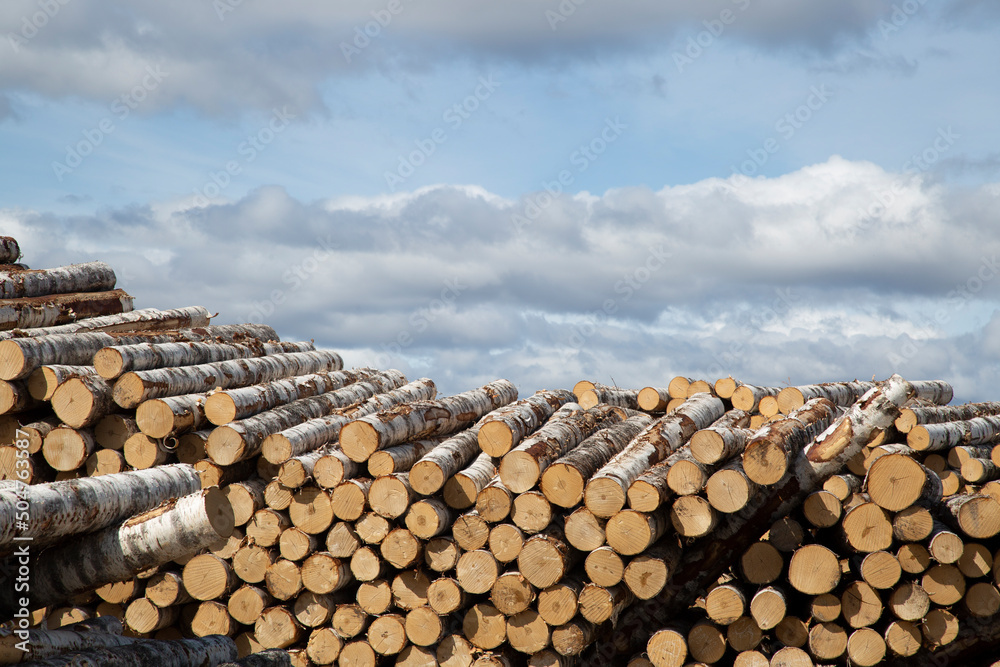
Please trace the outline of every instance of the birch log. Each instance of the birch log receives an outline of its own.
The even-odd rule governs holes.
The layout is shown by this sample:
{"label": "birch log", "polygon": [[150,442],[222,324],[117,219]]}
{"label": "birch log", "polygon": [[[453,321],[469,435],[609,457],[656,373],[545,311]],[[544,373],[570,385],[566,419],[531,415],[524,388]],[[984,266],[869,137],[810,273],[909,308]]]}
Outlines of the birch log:
{"label": "birch log", "polygon": [[584,409],[592,408],[600,404],[604,404],[627,408],[635,410],[639,410],[638,397],[641,390],[629,390],[612,387],[598,387],[583,392],[578,401]]}
{"label": "birch log", "polygon": [[365,461],[372,452],[417,438],[435,435],[444,435],[458,431],[492,411],[516,400],[517,391],[513,384],[506,380],[498,380],[479,388],[435,401],[412,403],[361,418],[344,427],[340,435],[341,448],[353,461]]}
{"label": "birch log", "polygon": [[398,370],[383,371],[365,368],[356,370],[324,372],[298,376],[257,385],[212,393],[206,402],[205,411],[209,421],[216,425],[223,425],[302,399],[334,391],[357,382],[387,378],[392,389],[405,384],[405,378]]}
{"label": "birch log", "polygon": [[422,495],[432,495],[442,489],[448,480],[474,460],[479,452],[478,440],[483,420],[468,429],[446,439],[412,465],[410,472],[410,483],[414,491]]}
{"label": "birch log", "polygon": [[55,364],[40,367],[29,376],[27,383],[29,392],[34,399],[45,401],[50,401],[55,391],[59,385],[72,378],[97,374],[92,366],[80,365],[67,365]]}
{"label": "birch log", "polygon": [[0,330],[21,329],[48,327],[64,324],[83,319],[130,312],[133,308],[133,298],[123,290],[119,289],[103,292],[68,294],[0,300]]}
{"label": "birch log", "polygon": [[0,341],[0,379],[7,380],[27,377],[39,367],[52,364],[90,365],[95,353],[108,346],[154,342],[198,341],[214,338],[228,341],[249,338],[268,340],[278,338],[277,333],[270,326],[246,324],[199,327],[173,332],[146,334],[114,334],[99,332],[48,335],[36,338],[22,338]]}
{"label": "birch log", "polygon": [[611,425],[592,434],[572,450],[552,463],[542,474],[540,488],[549,501],[561,507],[568,508],[575,506],[583,499],[584,491],[587,480],[624,448],[646,428],[652,423],[653,418],[647,415],[635,415],[620,423]]}
{"label": "birch log", "polygon": [[81,653],[55,657],[26,664],[25,667],[200,667],[222,664],[236,659],[238,652],[235,642],[229,636],[211,635],[200,638],[167,641],[144,639],[134,640],[131,644],[110,648],[98,648]]}
{"label": "birch log", "polygon": [[945,422],[958,421],[1000,414],[1000,402],[985,402],[981,403],[971,403],[953,406],[930,406],[914,407],[903,409],[895,424],[899,432],[906,434],[916,426],[924,424],[935,424]]}
{"label": "birch log", "polygon": [[567,403],[573,402],[575,398],[572,393],[564,390],[542,390],[529,397],[513,403],[495,411],[489,417],[480,429],[478,440],[482,451],[496,457],[503,456],[548,419],[554,412]]}
{"label": "birch log", "polygon": [[753,412],[757,409],[762,398],[777,396],[782,389],[778,387],[761,387],[745,384],[735,389],[731,397],[731,401],[734,408],[749,412]]}
{"label": "birch log", "polygon": [[991,443],[1000,433],[1000,416],[982,416],[967,420],[918,425],[911,429],[907,435],[907,445],[917,451],[940,451],[963,445],[978,445]]}
{"label": "birch log", "polygon": [[93,361],[96,371],[106,379],[114,379],[127,372],[167,367],[195,365],[220,361],[263,356],[274,354],[315,351],[315,346],[310,342],[262,342],[253,338],[245,343],[190,342],[156,343],[144,343],[103,348],[95,353]]}
{"label": "birch log", "polygon": [[0,414],[9,413],[17,413],[43,407],[44,404],[30,395],[30,391],[27,382],[23,380],[12,380],[10,381],[0,381]]}
{"label": "birch log", "polygon": [[[498,474],[493,458],[484,453],[480,453],[470,465],[454,474],[445,484],[443,488],[443,497],[448,506],[457,509],[466,509],[475,505],[479,495],[493,479]],[[414,478],[411,470],[410,481],[414,484]]]}
{"label": "birch log", "polygon": [[534,487],[549,464],[576,447],[594,433],[601,429],[621,422],[622,418],[619,413],[609,408],[597,407],[580,411],[563,419],[546,424],[503,457],[499,467],[499,474],[505,486],[515,493],[523,493]]}
{"label": "birch log", "polygon": [[700,430],[693,435],[690,442],[690,450],[695,459],[701,463],[708,465],[720,462],[742,452],[753,431],[749,430],[750,414],[744,410],[734,409],[729,411],[707,429]]}
{"label": "birch log", "polygon": [[648,468],[664,459],[685,444],[695,431],[705,428],[722,416],[724,412],[722,401],[706,393],[694,395],[674,411],[651,424],[626,447],[599,470],[587,484],[584,496],[586,506],[597,516],[610,517],[624,507],[629,486]]}
{"label": "birch log", "polygon": [[80,292],[106,291],[114,288],[117,279],[113,270],[107,263],[98,261],[40,270],[9,270],[0,272],[0,298],[12,298],[31,297]]}
{"label": "birch log", "polygon": [[56,414],[65,424],[78,429],[96,424],[99,419],[118,410],[113,399],[111,386],[102,378],[95,374],[84,374],[69,379],[59,385],[53,393],[51,399],[52,408]]}
{"label": "birch log", "polygon": [[276,465],[289,461],[296,457],[308,455],[323,445],[337,441],[342,427],[351,420],[392,408],[409,402],[431,400],[436,394],[436,388],[432,380],[424,377],[391,391],[373,396],[358,406],[339,411],[333,415],[311,420],[268,436],[261,446],[263,458]]}
{"label": "birch log", "polygon": [[135,421],[138,428],[142,433],[150,437],[159,439],[171,436],[177,436],[210,427],[205,412],[205,403],[208,393],[194,393],[149,400],[140,404],[136,410]]}
{"label": "birch log", "polygon": [[875,382],[865,381],[853,381],[851,382],[834,382],[783,388],[777,396],[779,411],[786,415],[801,407],[808,401],[815,398],[825,398],[835,405],[845,407],[851,405],[863,394],[875,386]]}
{"label": "birch log", "polygon": [[19,244],[15,238],[7,236],[0,236],[0,264],[13,264],[17,262],[21,255]]}
{"label": "birch log", "polygon": [[340,370],[344,364],[342,358],[335,352],[323,350],[310,352],[281,354],[253,358],[232,360],[184,367],[154,369],[125,373],[114,384],[114,397],[119,406],[126,409],[134,408],[144,401],[162,397],[202,392],[217,388],[222,389],[247,386],[289,377],[327,370]]}
{"label": "birch log", "polygon": [[[37,660],[42,660],[70,652],[134,644],[135,638],[122,636],[122,625],[118,619],[108,616],[101,616],[102,623],[95,623],[86,621],[51,630],[35,628],[24,631],[27,636],[23,639],[14,633],[12,629],[0,630],[0,664],[14,664]],[[24,649],[16,647],[19,643]]]}
{"label": "birch log", "polygon": [[[187,495],[201,489],[200,479],[196,470],[190,465],[176,464],[145,470],[24,487],[20,492],[0,490],[0,553],[9,553],[13,546],[15,536],[32,538],[32,548],[38,548],[55,543],[65,536],[96,531],[148,510],[169,499]],[[18,526],[15,520],[16,509],[19,493],[29,505],[29,518],[26,527]]]}
{"label": "birch log", "polygon": [[329,392],[301,399],[216,428],[211,433],[206,444],[206,454],[216,463],[227,465],[256,456],[261,452],[264,440],[269,436],[300,424],[329,415],[337,411],[363,402],[375,395],[398,388],[406,380],[397,370],[389,373],[373,373],[366,379]]}
{"label": "birch log", "polygon": [[742,457],[744,469],[749,479],[758,484],[774,484],[783,477],[792,458],[820,433],[824,431],[838,415],[838,408],[828,398],[811,398],[807,403],[791,412],[786,418],[769,423],[756,432],[746,444]]}
{"label": "birch log", "polygon": [[[47,550],[44,557],[35,560],[30,593],[30,608],[38,608],[67,600],[73,596],[109,583],[128,580],[140,572],[185,556],[192,555],[230,535],[235,527],[232,509],[223,492],[216,487],[182,497],[178,500],[134,517],[125,522]],[[13,613],[17,608],[10,599],[0,599],[0,613]]]}
{"label": "birch log", "polygon": [[[20,334],[34,337],[87,332],[141,332],[164,331],[195,327],[203,327],[208,325],[210,316],[205,307],[195,306],[168,310],[150,309],[136,310],[121,314],[96,317],[61,325],[21,330]],[[15,332],[2,332],[0,339],[13,338]]]}

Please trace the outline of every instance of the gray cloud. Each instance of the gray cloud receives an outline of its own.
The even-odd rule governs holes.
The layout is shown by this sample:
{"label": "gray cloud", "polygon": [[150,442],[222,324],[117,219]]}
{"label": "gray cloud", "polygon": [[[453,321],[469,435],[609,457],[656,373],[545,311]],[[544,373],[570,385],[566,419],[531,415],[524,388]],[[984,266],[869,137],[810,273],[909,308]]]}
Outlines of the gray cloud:
{"label": "gray cloud", "polygon": [[584,3],[528,0],[458,2],[454,0],[369,0],[347,4],[302,0],[280,3],[186,0],[169,3],[84,0],[45,3],[54,9],[44,11],[36,0],[9,0],[0,5],[0,34],[8,35],[0,45],[6,52],[0,60],[0,90],[33,92],[52,98],[79,97],[107,104],[141,84],[152,66],[167,73],[166,79],[140,108],[141,114],[184,104],[214,115],[234,115],[249,108],[266,109],[283,105],[325,113],[318,86],[332,78],[351,76],[374,69],[397,79],[396,72],[421,71],[462,58],[485,59],[561,67],[579,60],[588,61],[595,55],[626,55],[681,48],[705,29],[770,50],[832,54],[864,39],[893,8],[890,0],[848,0],[802,3],[789,0],[682,0],[666,3],[653,0]]}
{"label": "gray cloud", "polygon": [[[345,351],[350,362],[400,365],[409,375],[436,377],[447,391],[458,391],[491,377],[508,376],[526,388],[569,386],[583,376],[630,386],[663,382],[676,373],[710,378],[730,374],[758,383],[805,382],[891,374],[952,379],[966,398],[987,398],[998,369],[1000,322],[1000,239],[993,233],[997,196],[993,185],[972,189],[945,186],[836,157],[777,178],[711,180],[655,191],[639,187],[561,197],[545,206],[544,193],[532,193],[515,202],[471,186],[441,186],[389,196],[300,203],[278,187],[264,187],[233,203],[194,208],[187,202],[165,202],[76,217],[0,209],[0,229],[20,239],[27,261],[35,267],[99,259],[110,262],[142,308],[203,304],[226,321],[265,320],[286,338],[309,339]],[[540,209],[519,229],[511,219],[533,201]],[[891,193],[887,209],[871,206]]]}

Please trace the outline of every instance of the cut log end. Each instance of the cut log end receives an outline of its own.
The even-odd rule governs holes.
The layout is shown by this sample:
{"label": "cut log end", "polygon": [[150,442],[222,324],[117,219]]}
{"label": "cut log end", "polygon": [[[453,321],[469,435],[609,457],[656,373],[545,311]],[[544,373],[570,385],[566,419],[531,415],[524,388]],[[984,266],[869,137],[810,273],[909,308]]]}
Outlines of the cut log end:
{"label": "cut log end", "polygon": [[513,446],[513,433],[508,425],[500,421],[488,421],[480,427],[478,434],[478,443],[481,450],[485,453],[493,457],[500,457],[510,452]]}
{"label": "cut log end", "polygon": [[586,507],[596,516],[606,518],[613,516],[625,506],[627,499],[627,492],[618,481],[610,478],[598,477],[587,483],[584,498]]}
{"label": "cut log end", "polygon": [[340,434],[341,449],[351,460],[359,463],[366,461],[371,454],[380,448],[378,432],[374,426],[364,421],[353,421],[344,426]]}
{"label": "cut log end", "polygon": [[447,480],[444,472],[439,464],[433,461],[419,461],[413,465],[409,473],[409,482],[414,491],[422,495],[431,495],[439,491],[445,484]]}
{"label": "cut log end", "polygon": [[174,414],[168,405],[159,399],[153,399],[140,404],[136,410],[136,422],[143,434],[153,438],[164,438],[170,435],[174,428]]}
{"label": "cut log end", "polygon": [[205,410],[206,418],[213,424],[219,426],[227,424],[235,420],[238,414],[238,408],[234,399],[224,392],[218,392],[208,397],[205,402]]}

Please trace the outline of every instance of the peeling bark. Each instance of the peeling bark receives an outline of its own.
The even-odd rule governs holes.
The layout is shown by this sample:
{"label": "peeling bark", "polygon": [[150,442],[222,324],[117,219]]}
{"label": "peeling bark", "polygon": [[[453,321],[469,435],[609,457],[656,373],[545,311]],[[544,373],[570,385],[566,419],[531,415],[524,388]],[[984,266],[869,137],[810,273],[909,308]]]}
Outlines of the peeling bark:
{"label": "peeling bark", "polygon": [[102,348],[94,356],[94,367],[106,379],[114,379],[127,372],[169,367],[197,365],[235,359],[258,357],[276,354],[315,351],[313,342],[262,342],[252,338],[243,344],[203,342],[143,343]]}
{"label": "peeling bark", "polygon": [[416,462],[410,468],[410,480],[415,491],[422,495],[432,495],[442,489],[450,478],[464,468],[469,462],[474,460],[479,452],[478,438],[482,421],[468,429],[446,439]]}
{"label": "peeling bark", "polygon": [[542,390],[531,396],[496,410],[488,416],[480,430],[479,445],[483,451],[495,457],[502,456],[516,446],[528,435],[537,429],[560,408],[566,404],[574,401],[573,394],[564,390]]}
{"label": "peeling bark", "polygon": [[759,484],[774,484],[783,477],[792,458],[820,433],[824,431],[840,412],[837,407],[828,398],[812,398],[804,405],[794,410],[785,418],[767,424],[757,431],[746,444],[742,457],[744,468],[748,478]]}
{"label": "peeling bark", "polygon": [[131,312],[133,308],[133,298],[121,289],[103,292],[54,295],[0,300],[0,330],[22,329],[50,327],[90,318]]}
{"label": "peeling bark", "polygon": [[208,326],[210,315],[204,307],[196,306],[167,310],[161,310],[152,308],[132,311],[120,314],[95,317],[76,321],[68,324],[39,328],[33,328],[0,333],[0,339],[14,338],[18,336],[39,337],[60,334],[67,334],[89,332],[121,332],[164,331],[184,328]]}
{"label": "peeling bark", "polygon": [[80,292],[106,291],[114,288],[117,279],[112,268],[104,262],[96,261],[48,269],[34,270],[8,270],[0,272],[0,298],[10,298],[31,297]]}

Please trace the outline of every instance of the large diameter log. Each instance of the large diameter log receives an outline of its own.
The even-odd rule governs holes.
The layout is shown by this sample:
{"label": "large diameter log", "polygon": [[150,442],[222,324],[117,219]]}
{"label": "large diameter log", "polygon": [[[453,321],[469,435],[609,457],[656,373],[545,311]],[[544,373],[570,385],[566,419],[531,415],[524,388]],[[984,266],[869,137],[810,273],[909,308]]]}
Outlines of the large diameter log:
{"label": "large diameter log", "polygon": [[523,493],[534,487],[549,464],[576,447],[599,429],[621,422],[622,418],[618,413],[610,409],[593,408],[579,411],[562,419],[545,424],[535,433],[523,441],[504,456],[498,468],[501,479],[506,487],[516,493]]}
{"label": "large diameter log", "polygon": [[88,332],[143,332],[166,331],[186,328],[207,326],[211,316],[204,307],[196,306],[167,310],[161,310],[152,308],[133,311],[120,314],[95,317],[61,325],[0,333],[0,339],[13,338],[16,332],[30,337],[44,337],[61,334],[72,334]]}
{"label": "large diameter log", "polygon": [[686,443],[696,431],[707,427],[724,414],[724,408],[721,400],[706,393],[693,396],[671,413],[651,424],[626,447],[599,470],[587,484],[584,497],[587,507],[598,516],[609,517],[624,507],[629,486],[648,468],[663,460]]}
{"label": "large diameter log", "polygon": [[132,312],[133,298],[122,289],[103,292],[67,294],[0,300],[0,330],[21,329],[48,327],[69,323],[81,319]]}
{"label": "large diameter log", "polygon": [[871,466],[865,479],[864,487],[874,503],[887,510],[897,512],[915,504],[929,507],[940,503],[943,493],[942,483],[938,475],[932,472],[912,458],[904,454],[891,454],[879,457]]}
{"label": "large diameter log", "polygon": [[575,400],[574,394],[564,390],[542,390],[527,398],[515,402],[496,410],[485,419],[478,436],[478,444],[482,451],[494,457],[503,456],[530,434],[540,427],[554,412],[564,405]]}
{"label": "large diameter log", "polygon": [[[96,531],[153,508],[164,501],[193,493],[201,489],[199,475],[191,465],[177,464],[145,470],[24,487],[18,492],[0,490],[0,552],[10,553],[16,537],[32,539],[32,547],[37,549],[57,542],[65,536]],[[15,521],[19,497],[29,506],[27,523]]]}
{"label": "large diameter log", "polygon": [[488,413],[516,400],[517,391],[513,384],[506,380],[497,380],[482,387],[435,401],[417,402],[404,405],[372,415],[365,416],[345,426],[340,433],[341,450],[356,462],[365,461],[375,451],[403,443],[416,438],[453,433],[468,426]]}
{"label": "large diameter log", "polygon": [[744,469],[749,479],[758,484],[773,484],[780,480],[788,469],[789,463],[809,442],[828,427],[832,420],[838,416],[837,406],[825,397],[812,398],[805,404],[791,412],[786,418],[768,424],[756,432],[746,444],[742,457]]}
{"label": "large diameter log", "polygon": [[82,653],[71,654],[24,664],[34,667],[146,667],[203,667],[207,665],[222,665],[236,659],[238,654],[236,643],[228,636],[213,635],[200,638],[171,640],[171,641],[146,639],[136,640],[129,644],[115,647],[91,649]]}
{"label": "large diameter log", "polygon": [[651,423],[653,418],[647,415],[637,415],[628,418],[623,422],[611,425],[598,431],[587,438],[575,448],[549,465],[542,474],[540,488],[549,501],[561,507],[568,508],[575,506],[582,500],[587,480],[617,454],[621,451]]}
{"label": "large diameter log", "polygon": [[95,424],[99,419],[116,410],[112,395],[112,387],[103,379],[96,375],[82,375],[67,380],[57,387],[51,398],[52,407],[58,417],[66,424],[75,428],[81,428]]}
{"label": "large diameter log", "polygon": [[93,360],[94,366],[98,373],[106,379],[112,380],[127,372],[167,367],[196,365],[234,359],[264,356],[271,354],[314,351],[313,342],[262,342],[253,338],[244,343],[193,342],[147,343],[106,347],[95,353]]}
{"label": "large diameter log", "polygon": [[391,391],[373,396],[358,406],[340,411],[336,414],[311,420],[268,436],[261,446],[263,458],[274,464],[281,464],[296,457],[309,455],[325,444],[337,441],[341,430],[346,423],[353,419],[372,414],[409,402],[431,400],[436,394],[436,388],[432,380],[424,377]]}
{"label": "large diameter log", "polygon": [[966,420],[920,425],[914,427],[907,435],[907,445],[917,451],[940,451],[963,445],[979,445],[991,443],[1000,433],[1000,416],[983,416]]}
{"label": "large diameter log", "polygon": [[[481,492],[488,486],[497,475],[497,469],[493,459],[485,453],[480,453],[468,466],[452,475],[445,484],[443,490],[444,499],[448,506],[457,509],[466,509],[475,505]],[[412,485],[418,483],[411,470],[410,480]],[[428,469],[430,475],[437,474],[436,468]],[[369,461],[374,459],[380,452],[376,452]],[[430,484],[422,488],[429,488]]]}
{"label": "large diameter log", "polygon": [[966,535],[974,539],[988,539],[1000,533],[1000,502],[991,496],[984,494],[957,494],[945,499],[945,511],[942,516],[947,522],[958,528]]}
{"label": "large diameter log", "polygon": [[169,436],[177,436],[209,427],[204,406],[207,394],[197,393],[162,398],[145,401],[138,406],[135,415],[136,426],[144,434],[152,438],[165,438]]}
{"label": "large diameter log", "polygon": [[781,413],[787,415],[801,407],[809,400],[817,398],[825,398],[835,405],[845,407],[851,405],[863,394],[875,386],[875,382],[867,381],[854,381],[850,382],[834,382],[783,388],[777,396],[778,408]]}
{"label": "large diameter log", "polygon": [[7,380],[27,377],[41,366],[54,364],[81,365],[91,365],[94,354],[104,347],[110,346],[154,342],[197,341],[217,338],[221,340],[239,340],[249,338],[268,340],[277,338],[276,332],[270,326],[247,324],[199,327],[180,331],[146,334],[115,334],[99,332],[48,335],[35,338],[20,338],[0,341],[0,379]]}
{"label": "large diameter log", "polygon": [[340,370],[343,366],[343,359],[335,352],[323,350],[310,352],[280,354],[244,359],[230,360],[200,365],[129,372],[121,376],[114,385],[114,398],[117,404],[126,409],[134,408],[144,401],[162,397],[202,392],[216,388],[225,389],[263,383],[282,378],[328,370]]}
{"label": "large diameter log", "polygon": [[117,279],[112,268],[104,262],[96,261],[48,269],[34,270],[9,270],[0,272],[0,298],[11,298],[32,297],[79,292],[107,291],[114,288]]}
{"label": "large diameter log", "polygon": [[[224,495],[219,489],[213,488],[192,494],[133,518],[118,526],[114,526],[48,550],[34,565],[29,607],[37,608],[64,601],[75,595],[109,583],[126,580],[145,570],[194,553],[229,536],[235,526],[232,509]],[[0,599],[0,613],[12,614],[17,607],[12,599]]]}
{"label": "large diameter log", "polygon": [[227,465],[256,456],[262,451],[263,443],[268,436],[315,419],[329,415],[339,410],[362,402],[377,394],[398,388],[405,380],[401,373],[394,371],[386,374],[376,373],[365,379],[326,393],[296,400],[286,405],[281,405],[256,415],[220,426],[213,430],[206,444],[206,455],[217,463]]}
{"label": "large diameter log", "polygon": [[207,418],[215,425],[222,425],[254,415],[297,400],[331,392],[357,382],[368,381],[384,377],[390,378],[391,389],[405,384],[405,377],[398,371],[381,371],[366,368],[347,371],[334,371],[297,376],[253,386],[214,392],[207,399],[205,409]]}

